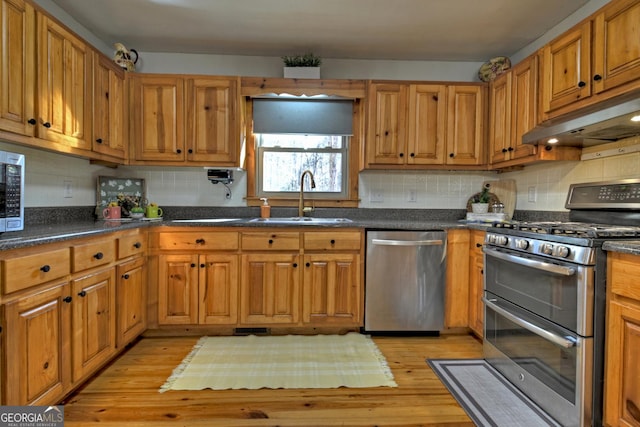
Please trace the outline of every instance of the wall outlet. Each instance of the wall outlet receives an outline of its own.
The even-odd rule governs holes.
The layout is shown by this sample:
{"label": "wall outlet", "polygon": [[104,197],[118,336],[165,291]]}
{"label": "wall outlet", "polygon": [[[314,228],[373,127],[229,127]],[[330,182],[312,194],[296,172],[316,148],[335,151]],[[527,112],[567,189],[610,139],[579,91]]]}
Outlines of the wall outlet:
{"label": "wall outlet", "polygon": [[407,202],[417,202],[417,190],[415,189],[409,189],[407,193]]}
{"label": "wall outlet", "polygon": [[73,196],[73,184],[71,180],[64,180],[63,183],[63,194],[64,198],[72,198]]}
{"label": "wall outlet", "polygon": [[379,189],[374,189],[370,191],[370,202],[375,203],[379,203],[384,202],[384,194],[383,190]]}
{"label": "wall outlet", "polygon": [[528,189],[528,202],[535,203],[537,200],[537,191],[535,186],[529,186]]}

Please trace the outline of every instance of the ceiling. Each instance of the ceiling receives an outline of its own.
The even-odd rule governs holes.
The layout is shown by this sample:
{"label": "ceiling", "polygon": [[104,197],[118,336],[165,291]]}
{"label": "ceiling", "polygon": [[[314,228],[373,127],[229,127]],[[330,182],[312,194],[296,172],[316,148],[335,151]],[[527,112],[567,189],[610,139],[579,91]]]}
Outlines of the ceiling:
{"label": "ceiling", "polygon": [[142,52],[173,52],[265,56],[279,56],[311,52],[323,58],[483,62],[495,56],[512,55],[535,40],[590,0],[297,0],[52,0],[59,6],[108,45],[118,42]]}

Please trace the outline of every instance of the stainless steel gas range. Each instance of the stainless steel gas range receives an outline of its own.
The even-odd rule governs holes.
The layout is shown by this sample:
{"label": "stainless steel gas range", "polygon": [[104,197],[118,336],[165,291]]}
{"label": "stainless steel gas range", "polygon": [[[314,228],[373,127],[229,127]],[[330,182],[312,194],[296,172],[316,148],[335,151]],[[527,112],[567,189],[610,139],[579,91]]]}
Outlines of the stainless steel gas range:
{"label": "stainless steel gas range", "polygon": [[487,230],[484,251],[484,301],[485,305],[484,354],[487,361],[564,426],[602,426],[602,403],[605,331],[606,275],[606,252],[602,250],[602,242],[609,240],[640,238],[640,179],[570,185],[566,206],[569,211],[569,222],[524,222],[496,223]]}

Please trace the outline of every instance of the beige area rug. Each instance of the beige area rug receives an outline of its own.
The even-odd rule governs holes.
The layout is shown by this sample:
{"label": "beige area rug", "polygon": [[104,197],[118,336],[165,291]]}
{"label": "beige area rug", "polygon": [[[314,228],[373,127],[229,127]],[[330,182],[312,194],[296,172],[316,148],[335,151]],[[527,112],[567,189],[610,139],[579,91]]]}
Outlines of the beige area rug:
{"label": "beige area rug", "polygon": [[325,335],[303,336],[298,335],[276,336],[256,336],[202,337],[192,351],[174,371],[159,391],[164,392],[168,390],[237,389],[284,388],[393,387],[397,385],[383,355],[369,337],[356,333],[351,333],[344,335]]}

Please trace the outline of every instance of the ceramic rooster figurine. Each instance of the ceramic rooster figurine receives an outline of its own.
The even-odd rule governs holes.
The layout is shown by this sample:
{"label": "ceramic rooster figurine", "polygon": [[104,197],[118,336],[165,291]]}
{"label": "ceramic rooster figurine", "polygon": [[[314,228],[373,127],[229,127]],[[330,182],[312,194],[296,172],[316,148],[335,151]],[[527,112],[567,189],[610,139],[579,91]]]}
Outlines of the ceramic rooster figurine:
{"label": "ceramic rooster figurine", "polygon": [[[114,57],[114,62],[127,71],[135,71],[135,65],[138,60],[138,54],[136,50],[132,49],[127,49],[123,44],[119,43],[115,43],[114,46],[116,50]],[[135,59],[132,59],[131,53],[135,54]]]}

